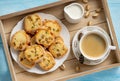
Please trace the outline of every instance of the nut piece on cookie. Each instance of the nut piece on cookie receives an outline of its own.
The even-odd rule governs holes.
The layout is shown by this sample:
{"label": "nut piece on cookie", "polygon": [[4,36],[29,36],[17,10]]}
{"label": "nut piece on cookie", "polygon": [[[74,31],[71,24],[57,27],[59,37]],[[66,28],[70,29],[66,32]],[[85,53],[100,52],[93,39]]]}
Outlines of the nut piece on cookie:
{"label": "nut piece on cookie", "polygon": [[54,41],[54,36],[49,30],[45,29],[41,29],[40,31],[39,29],[35,36],[36,42],[39,44],[44,45],[42,46],[47,47],[51,45]]}
{"label": "nut piece on cookie", "polygon": [[63,41],[57,38],[57,40],[55,40],[55,41],[49,48],[50,53],[56,58],[60,58],[64,56],[67,52],[68,50],[66,46],[65,46]]}
{"label": "nut piece on cookie", "polygon": [[41,57],[43,57],[45,51],[43,47],[39,45],[33,45],[28,47],[27,47],[25,51],[24,52],[26,59],[27,59],[31,62],[35,62],[35,63],[39,62]]}
{"label": "nut piece on cookie", "polygon": [[41,17],[37,14],[33,14],[26,16],[24,20],[24,28],[26,32],[31,34],[35,34],[35,32],[39,29],[43,27],[42,25],[42,21]]}
{"label": "nut piece on cookie", "polygon": [[25,56],[24,53],[25,52],[20,52],[19,57],[19,62],[25,67],[30,69],[31,68],[35,66],[35,63],[33,62],[28,61]]}
{"label": "nut piece on cookie", "polygon": [[47,27],[47,30],[48,28],[51,32],[51,33],[55,35],[56,36],[60,35],[61,30],[61,26],[60,25],[57,21],[53,20],[45,20],[43,24],[45,24],[43,25]]}
{"label": "nut piece on cookie", "polygon": [[10,44],[15,50],[21,50],[19,51],[26,50],[24,49],[28,46],[30,38],[28,36],[24,30],[19,30],[21,31],[16,32],[12,37]]}
{"label": "nut piece on cookie", "polygon": [[51,69],[55,64],[55,61],[53,57],[50,52],[46,51],[43,57],[42,59],[41,57],[41,61],[37,64],[42,68],[40,69],[46,70],[46,71]]}

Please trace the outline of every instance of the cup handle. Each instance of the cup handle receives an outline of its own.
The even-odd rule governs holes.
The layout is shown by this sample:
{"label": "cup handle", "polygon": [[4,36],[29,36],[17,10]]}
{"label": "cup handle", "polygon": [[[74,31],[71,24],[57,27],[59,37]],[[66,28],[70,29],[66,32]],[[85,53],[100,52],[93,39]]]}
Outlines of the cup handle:
{"label": "cup handle", "polygon": [[116,46],[109,46],[109,49],[112,50],[116,50]]}

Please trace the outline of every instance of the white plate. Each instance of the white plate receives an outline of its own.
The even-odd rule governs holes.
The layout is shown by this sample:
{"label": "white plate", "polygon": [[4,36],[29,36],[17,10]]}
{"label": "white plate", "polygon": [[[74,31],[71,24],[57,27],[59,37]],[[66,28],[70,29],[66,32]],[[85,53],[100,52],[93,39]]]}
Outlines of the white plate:
{"label": "white plate", "polygon": [[[43,13],[38,13],[42,18],[42,20],[46,19],[53,20],[57,20],[60,25],[61,25],[62,29],[60,35],[63,39],[66,46],[67,46],[68,50],[68,51],[65,55],[65,56],[59,59],[55,59],[55,61],[56,63],[54,67],[48,71],[44,71],[40,69],[40,67],[36,65],[36,66],[30,69],[28,69],[21,65],[18,60],[18,54],[19,56],[18,51],[14,50],[11,46],[10,48],[11,54],[13,58],[19,65],[21,67],[27,71],[33,73],[39,74],[43,74],[54,71],[55,70],[60,66],[63,64],[63,63],[67,58],[69,54],[70,50],[70,37],[68,29],[66,27],[59,19],[52,15]],[[23,23],[24,17],[23,19],[19,21],[15,27],[13,29],[10,36],[10,41],[11,39],[11,38],[15,32],[16,33],[18,31],[23,29]]]}
{"label": "white plate", "polygon": [[[90,27],[85,27],[79,30],[75,35],[72,42],[72,49],[75,56],[79,61],[79,56],[81,55],[80,51],[78,49],[78,44],[79,46],[78,42],[79,42],[78,38],[79,34],[83,32],[84,31],[92,31],[97,30],[105,34],[108,39],[110,45],[111,45],[111,41],[108,35],[102,28],[95,26],[88,26]],[[96,65],[102,63],[108,56],[110,52],[110,51],[109,49],[108,54],[106,54],[106,56],[102,59],[94,61],[89,60],[83,57],[84,61],[83,60],[83,64],[90,65]]]}

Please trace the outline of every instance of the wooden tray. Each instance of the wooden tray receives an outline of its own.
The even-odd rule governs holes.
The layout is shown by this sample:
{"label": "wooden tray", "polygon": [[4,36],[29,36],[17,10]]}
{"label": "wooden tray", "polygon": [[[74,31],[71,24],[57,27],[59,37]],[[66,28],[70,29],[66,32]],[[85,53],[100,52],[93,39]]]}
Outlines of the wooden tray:
{"label": "wooden tray", "polygon": [[[70,33],[71,39],[70,41],[72,42],[72,39],[76,32],[83,27],[85,27],[87,25],[88,21],[92,21],[93,22],[92,25],[96,25],[99,26],[105,30],[110,36],[112,43],[113,46],[114,44],[117,48],[117,50],[115,51],[111,51],[111,52],[108,58],[102,63],[98,65],[92,66],[84,65],[80,64],[81,69],[80,74],[86,74],[89,73],[94,72],[98,69],[96,68],[103,68],[99,70],[101,70],[106,69],[102,66],[104,66],[108,68],[113,66],[119,65],[120,60],[118,44],[117,43],[115,34],[114,29],[112,25],[110,19],[111,21],[109,14],[108,16],[109,12],[106,1],[107,0],[103,0],[103,5],[107,5],[106,6],[104,6],[105,11],[106,15],[105,17],[104,11],[100,12],[100,15],[95,19],[92,18],[92,16],[97,8],[103,8],[101,0],[90,0],[88,4],[91,6],[90,13],[91,11],[91,16],[86,19],[84,17],[81,22],[77,24],[71,24],[66,21],[63,14],[63,10],[65,6],[69,4],[69,3],[62,4],[55,7],[53,7],[41,10],[35,9],[34,11],[34,9],[29,12],[30,11],[26,11],[23,13],[17,13],[12,15],[12,14],[7,16],[1,17],[0,26],[1,34],[5,50],[6,55],[8,60],[8,62],[10,69],[13,80],[14,81],[23,81],[27,80],[32,81],[47,81],[55,79],[66,76],[74,74],[79,74],[75,72],[75,68],[78,63],[77,59],[75,58],[73,54],[72,50],[71,48],[70,54],[68,58],[64,63],[66,67],[64,71],[61,71],[59,68],[55,71],[54,72],[43,75],[39,75],[30,73],[25,71],[21,68],[13,61],[11,59],[9,49],[9,39],[10,33],[12,29],[16,24],[19,21],[24,17],[29,14],[33,13],[38,12],[48,13],[54,15],[62,21],[67,27]],[[84,6],[87,5],[83,3],[79,0],[74,1],[77,2]],[[106,22],[106,17],[110,24],[108,25]],[[14,64],[14,68],[13,66]],[[91,71],[92,70],[94,71]]]}

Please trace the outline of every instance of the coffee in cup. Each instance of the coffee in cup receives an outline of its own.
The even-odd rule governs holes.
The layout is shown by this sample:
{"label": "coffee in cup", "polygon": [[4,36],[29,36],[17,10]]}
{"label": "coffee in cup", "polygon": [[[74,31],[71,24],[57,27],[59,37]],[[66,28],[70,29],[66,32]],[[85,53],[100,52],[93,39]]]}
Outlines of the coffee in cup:
{"label": "coffee in cup", "polygon": [[75,57],[80,61],[80,63],[88,65],[94,65],[102,63],[109,55],[111,50],[116,50],[116,46],[112,46],[111,43],[111,41],[108,34],[101,28],[97,26],[89,26],[85,27],[81,29],[78,31],[73,39],[72,46]]}
{"label": "coffee in cup", "polygon": [[106,49],[106,40],[105,42],[104,38],[97,34],[93,33],[86,35],[83,39],[81,43],[81,48],[84,54],[89,57],[92,58],[97,58],[101,56],[105,53]]}
{"label": "coffee in cup", "polygon": [[79,42],[79,49],[84,57],[90,60],[94,60],[103,59],[101,58],[105,57],[106,54],[107,56],[107,54],[110,49],[111,45],[108,44],[108,40],[106,36],[102,33],[98,31],[90,31],[85,33],[84,32],[83,36],[82,36],[80,41]]}

